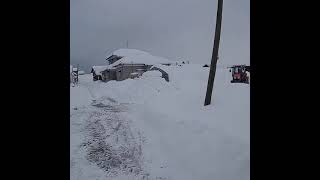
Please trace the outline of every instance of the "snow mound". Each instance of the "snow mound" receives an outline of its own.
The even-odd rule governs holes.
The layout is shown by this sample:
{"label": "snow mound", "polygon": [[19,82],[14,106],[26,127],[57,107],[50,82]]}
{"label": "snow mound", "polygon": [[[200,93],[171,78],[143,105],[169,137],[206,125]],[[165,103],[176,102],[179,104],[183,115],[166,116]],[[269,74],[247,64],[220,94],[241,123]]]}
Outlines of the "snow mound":
{"label": "snow mound", "polygon": [[141,76],[148,77],[162,77],[162,73],[159,71],[155,70],[153,71],[148,71],[142,74],[144,75]]}

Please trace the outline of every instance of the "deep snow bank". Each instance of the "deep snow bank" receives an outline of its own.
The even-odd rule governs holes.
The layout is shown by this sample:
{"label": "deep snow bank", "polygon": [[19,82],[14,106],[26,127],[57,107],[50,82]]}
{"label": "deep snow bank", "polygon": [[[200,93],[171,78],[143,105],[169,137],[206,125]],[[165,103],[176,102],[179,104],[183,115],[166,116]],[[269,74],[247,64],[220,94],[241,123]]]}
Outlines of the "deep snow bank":
{"label": "deep snow bank", "polygon": [[143,76],[137,79],[129,79],[122,81],[111,81],[107,83],[99,82],[88,82],[86,86],[90,86],[90,92],[94,98],[110,97],[117,100],[120,103],[131,103],[130,111],[127,114],[127,118],[133,121],[137,129],[141,130],[146,138],[146,143],[143,149],[148,168],[151,174],[168,177],[170,179],[221,179],[219,180],[249,179],[249,150],[250,142],[249,138],[250,106],[250,87],[246,84],[230,84],[231,75],[227,69],[217,69],[216,77],[214,88],[212,105],[203,107],[208,77],[209,68],[203,68],[202,65],[188,64],[181,66],[166,66],[160,67],[169,74],[170,82],[166,82],[163,78],[154,76]]}

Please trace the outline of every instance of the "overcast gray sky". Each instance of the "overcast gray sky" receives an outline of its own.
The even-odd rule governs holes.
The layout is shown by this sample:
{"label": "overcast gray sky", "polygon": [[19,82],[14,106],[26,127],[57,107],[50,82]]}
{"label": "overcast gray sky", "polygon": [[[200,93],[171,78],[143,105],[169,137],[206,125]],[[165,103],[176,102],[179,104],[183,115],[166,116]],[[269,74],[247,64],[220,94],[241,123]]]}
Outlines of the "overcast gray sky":
{"label": "overcast gray sky", "polygon": [[[80,64],[87,72],[92,65],[106,65],[105,56],[118,48],[126,48],[127,39],[129,43],[129,48],[143,50],[157,56],[161,56],[173,60],[178,60],[183,59],[195,63],[210,63],[214,36],[217,6],[217,0],[70,0],[70,41],[71,64],[75,65]],[[219,65],[242,64],[250,64],[250,0],[225,0],[223,9],[222,30],[219,53]]]}

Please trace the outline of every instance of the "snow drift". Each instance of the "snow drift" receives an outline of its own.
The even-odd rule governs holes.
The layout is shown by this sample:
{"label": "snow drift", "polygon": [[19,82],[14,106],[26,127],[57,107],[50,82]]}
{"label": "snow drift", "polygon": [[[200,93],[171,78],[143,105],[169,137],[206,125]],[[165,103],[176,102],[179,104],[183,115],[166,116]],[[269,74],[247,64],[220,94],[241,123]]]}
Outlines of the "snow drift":
{"label": "snow drift", "polygon": [[[125,81],[93,82],[85,75],[79,77],[80,87],[71,89],[71,106],[88,104],[89,98],[108,102],[106,97],[114,99],[120,104],[128,104],[128,111],[121,115],[132,122],[131,128],[138,132],[141,132],[146,139],[142,149],[144,168],[150,175],[151,180],[158,178],[180,180],[208,179],[231,180],[248,180],[250,172],[250,125],[250,84],[230,84],[231,75],[227,69],[218,67],[214,86],[212,104],[208,106],[203,106],[206,91],[209,69],[196,64],[186,64],[182,66],[158,66],[169,74],[170,82],[166,82],[157,71],[144,73],[140,78],[123,80]],[[83,102],[77,102],[77,98],[72,96],[77,96],[83,98]]]}

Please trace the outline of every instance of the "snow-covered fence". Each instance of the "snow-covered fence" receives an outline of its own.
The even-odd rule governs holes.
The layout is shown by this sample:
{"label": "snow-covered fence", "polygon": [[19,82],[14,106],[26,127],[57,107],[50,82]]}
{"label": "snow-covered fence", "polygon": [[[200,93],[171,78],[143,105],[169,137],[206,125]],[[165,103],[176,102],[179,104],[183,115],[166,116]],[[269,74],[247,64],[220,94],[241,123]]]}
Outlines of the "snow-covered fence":
{"label": "snow-covered fence", "polygon": [[74,84],[78,83],[78,68],[74,68],[74,67],[70,65],[70,83]]}

